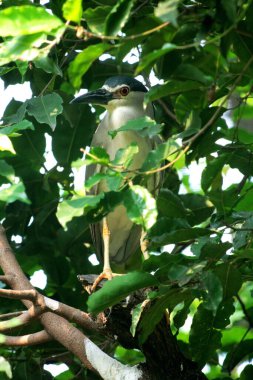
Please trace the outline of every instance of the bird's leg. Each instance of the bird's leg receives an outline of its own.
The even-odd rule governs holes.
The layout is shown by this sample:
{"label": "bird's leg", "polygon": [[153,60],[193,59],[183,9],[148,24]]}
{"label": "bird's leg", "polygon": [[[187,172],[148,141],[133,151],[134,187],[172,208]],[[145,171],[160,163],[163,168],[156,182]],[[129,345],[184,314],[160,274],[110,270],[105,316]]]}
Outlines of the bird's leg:
{"label": "bird's leg", "polygon": [[148,252],[149,241],[148,240],[146,237],[146,234],[144,230],[142,230],[140,241],[140,244],[141,250],[145,260],[149,258],[150,256]]}
{"label": "bird's leg", "polygon": [[103,271],[97,278],[94,282],[91,289],[92,292],[96,289],[97,285],[104,279],[112,280],[113,274],[110,265],[110,251],[109,253],[110,245],[110,232],[106,217],[104,217],[103,220],[102,230],[102,234],[104,246],[104,262]]}
{"label": "bird's leg", "polygon": [[104,217],[103,220],[103,228],[102,232],[104,247],[104,260],[103,273],[108,274],[109,279],[113,278],[112,277],[112,273],[110,265],[110,251],[109,253],[110,245],[110,232],[106,217]]}

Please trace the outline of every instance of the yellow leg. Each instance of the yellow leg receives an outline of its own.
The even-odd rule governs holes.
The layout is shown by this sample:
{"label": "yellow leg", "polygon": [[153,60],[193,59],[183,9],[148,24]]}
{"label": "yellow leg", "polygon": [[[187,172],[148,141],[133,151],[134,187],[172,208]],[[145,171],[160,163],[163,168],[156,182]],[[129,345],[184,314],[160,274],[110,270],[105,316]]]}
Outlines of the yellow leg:
{"label": "yellow leg", "polygon": [[103,272],[108,273],[106,272],[113,273],[111,272],[110,261],[110,251],[109,253],[110,247],[110,232],[106,217],[104,218],[103,219],[103,228],[102,232],[104,247],[104,261]]}
{"label": "yellow leg", "polygon": [[97,285],[104,279],[112,280],[113,274],[110,265],[110,232],[108,224],[106,218],[103,218],[102,237],[103,237],[104,249],[104,262],[103,271],[97,278],[94,282],[92,286],[91,291],[92,292],[96,289]]}
{"label": "yellow leg", "polygon": [[148,248],[149,242],[147,238],[146,239],[146,234],[144,230],[142,230],[140,241],[140,244],[141,250],[145,260],[149,258],[150,256],[148,252]]}

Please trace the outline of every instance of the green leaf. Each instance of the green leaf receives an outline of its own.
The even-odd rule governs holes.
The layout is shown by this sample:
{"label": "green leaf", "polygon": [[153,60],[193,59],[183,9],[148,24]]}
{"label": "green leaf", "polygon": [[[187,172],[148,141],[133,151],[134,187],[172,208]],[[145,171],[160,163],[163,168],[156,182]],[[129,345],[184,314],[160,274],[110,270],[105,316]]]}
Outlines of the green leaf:
{"label": "green leaf", "polygon": [[57,93],[53,93],[49,94],[35,98],[33,98],[27,101],[27,111],[30,115],[34,116],[36,120],[40,123],[44,123],[49,125],[53,131],[56,126],[56,117],[61,113],[63,109],[62,104],[63,100]]}
{"label": "green leaf", "polygon": [[99,6],[95,8],[89,8],[84,11],[83,16],[88,24],[89,27],[92,32],[100,35],[104,35],[105,33],[105,20],[110,12],[111,8],[110,6],[106,6],[102,5],[104,6]]}
{"label": "green leaf", "polygon": [[214,352],[221,347],[221,332],[216,330],[213,326],[214,317],[211,311],[205,309],[204,305],[200,304],[194,316],[191,328],[189,340],[190,342],[190,348],[192,359],[198,363],[201,367],[212,357]]}
{"label": "green leaf", "polygon": [[[13,378],[12,377],[12,371],[10,363],[2,356],[0,356],[0,372],[4,372],[9,379]],[[3,343],[5,339],[3,334],[1,334],[0,339],[0,341],[3,340]]]}
{"label": "green leaf", "polygon": [[235,311],[234,302],[233,298],[231,298],[221,302],[217,310],[214,321],[214,326],[215,328],[224,329],[230,324],[230,317]]}
{"label": "green leaf", "polygon": [[148,66],[158,59],[171,51],[175,50],[177,46],[171,43],[166,43],[159,49],[155,50],[141,58],[139,65],[138,65],[136,70],[135,73],[137,75],[141,72]]}
{"label": "green leaf", "polygon": [[237,4],[236,0],[232,0],[228,1],[224,0],[221,0],[221,4],[226,13],[227,16],[229,20],[233,23],[236,21],[237,13]]}
{"label": "green leaf", "polygon": [[48,32],[59,27],[63,26],[62,21],[57,17],[53,15],[48,12],[42,7],[37,7],[30,5],[22,5],[16,6],[9,7],[0,11],[0,34],[2,37],[9,36],[17,36],[33,34],[47,31]]}
{"label": "green leaf", "polygon": [[70,200],[66,200],[60,203],[59,203],[56,215],[59,221],[64,228],[66,228],[67,223],[73,219],[75,217],[77,217],[83,215],[85,211],[86,212],[97,206],[100,201],[104,196],[104,193],[102,193],[96,196],[76,196],[74,197]]}
{"label": "green leaf", "polygon": [[[7,40],[3,42],[0,46],[0,64],[2,65],[12,61],[21,60],[22,62],[26,61],[31,61],[35,59],[42,54],[41,50],[38,48],[47,41],[47,37],[46,33],[37,33],[30,35],[18,36]],[[47,52],[42,53],[46,54]]]}
{"label": "green leaf", "polygon": [[177,23],[178,11],[177,9],[181,0],[168,0],[164,1],[160,1],[158,4],[157,8],[155,8],[155,16],[159,18],[163,21],[165,22],[169,22],[176,27],[177,27]]}
{"label": "green leaf", "polygon": [[132,0],[118,0],[116,4],[112,9],[105,21],[105,34],[111,36],[117,35],[122,29],[126,23],[130,15],[131,10],[134,3],[134,1]]}
{"label": "green leaf", "polygon": [[158,210],[163,216],[180,218],[181,217],[185,217],[186,215],[186,211],[182,202],[180,198],[171,191],[168,189],[161,189],[157,201],[157,206]]}
{"label": "green leaf", "polygon": [[168,288],[164,295],[157,297],[142,318],[138,328],[141,332],[139,336],[139,340],[141,344],[145,342],[148,337],[154,330],[156,326],[160,321],[165,314],[165,310],[167,309],[171,312],[173,311],[174,307],[180,303],[185,301],[191,297],[191,293],[189,290],[173,289]]}
{"label": "green leaf", "polygon": [[1,128],[0,129],[0,134],[3,135],[10,135],[20,132],[18,131],[29,129],[34,130],[34,126],[33,125],[30,121],[26,120],[24,120],[16,124],[13,124],[13,125]]}
{"label": "green leaf", "polygon": [[180,219],[163,217],[163,218],[158,219],[157,223],[153,227],[149,233],[151,240],[155,245],[162,246],[167,244],[171,244],[188,241],[194,239],[211,234],[210,230],[203,228],[191,228],[188,224],[185,219]]}
{"label": "green leaf", "polygon": [[187,219],[188,223],[192,226],[197,225],[203,222],[208,219],[211,215],[212,214],[214,209],[213,205],[209,202],[207,198],[199,194],[182,194],[184,195],[180,195],[180,197],[183,203],[185,208],[188,209]]}
{"label": "green leaf", "polygon": [[253,377],[253,366],[251,365],[247,365],[241,373],[240,376],[240,380],[251,380]]}
{"label": "green leaf", "polygon": [[97,184],[102,180],[106,179],[109,175],[106,173],[97,173],[87,179],[85,182],[85,187],[88,191],[90,189]]}
{"label": "green leaf", "polygon": [[78,23],[80,23],[80,22],[82,15],[82,0],[66,0],[64,4],[62,9],[63,11],[63,15],[66,20],[71,21]]}
{"label": "green leaf", "polygon": [[179,329],[184,325],[186,320],[188,316],[190,306],[193,301],[193,298],[191,298],[189,299],[184,301],[184,305],[182,309],[179,310],[176,314],[173,319],[174,324],[177,329]]}
{"label": "green leaf", "polygon": [[82,81],[82,77],[87,71],[93,63],[94,61],[100,57],[100,55],[110,48],[110,45],[105,43],[99,43],[101,44],[91,45],[84,49],[82,52],[78,54],[75,58],[70,64],[68,69],[68,73],[70,81],[74,88],[79,89],[81,85]]}
{"label": "green leaf", "polygon": [[162,162],[167,159],[169,160],[174,158],[173,154],[179,147],[179,146],[173,139],[169,139],[166,143],[158,144],[158,145],[155,150],[150,151],[147,156],[145,160],[141,169],[143,172],[155,169],[159,167],[161,163]]}
{"label": "green leaf", "polygon": [[15,175],[14,169],[8,164],[4,160],[0,159],[0,176],[7,178],[10,182],[13,182]]}
{"label": "green leaf", "polygon": [[225,255],[227,250],[232,247],[232,244],[228,242],[222,243],[221,242],[217,243],[210,241],[206,242],[201,249],[200,258],[203,260],[209,260],[214,262],[220,259]]}
{"label": "green leaf", "polygon": [[123,201],[127,211],[128,216],[133,222],[142,226],[147,231],[155,224],[157,216],[157,212],[155,199],[152,196],[147,189],[138,185],[134,185],[129,189],[123,193]]}
{"label": "green leaf", "polygon": [[240,341],[235,349],[229,352],[223,364],[224,368],[230,371],[232,371],[234,367],[238,365],[242,360],[247,358],[249,356],[247,355],[252,355],[252,351],[253,339],[246,339],[248,340]]}
{"label": "green leaf", "polygon": [[221,264],[215,268],[214,272],[219,278],[222,284],[223,288],[223,298],[226,299],[230,298],[236,295],[240,289],[242,285],[242,277],[240,272],[230,264],[228,263],[223,263],[225,264]]}
{"label": "green leaf", "polygon": [[201,182],[201,186],[204,191],[207,192],[210,186],[214,183],[216,179],[220,174],[224,166],[224,165],[228,163],[228,156],[227,154],[223,154],[216,158],[215,158],[210,161],[205,168],[202,173]]}
{"label": "green leaf", "polygon": [[17,183],[19,184],[13,184],[5,188],[1,189],[0,190],[0,201],[8,203],[11,203],[17,201],[17,200],[22,202],[25,203],[29,204],[31,203],[27,196],[25,192],[25,188],[22,182]]}
{"label": "green leaf", "polygon": [[133,309],[132,314],[132,321],[130,329],[130,331],[133,337],[135,336],[136,332],[137,326],[139,322],[145,306],[146,305],[145,300],[144,302],[138,305]]}
{"label": "green leaf", "polygon": [[157,281],[154,276],[148,273],[144,272],[132,272],[122,276],[118,276],[114,277],[111,281],[107,281],[103,287],[103,288],[92,294],[89,298],[87,304],[90,312],[99,313],[107,308],[116,304],[127,297],[130,293],[139,289],[157,285]]}
{"label": "green leaf", "polygon": [[96,147],[92,147],[89,152],[90,153],[86,155],[84,163],[87,165],[91,164],[95,164],[108,165],[110,162],[110,158],[108,154],[104,148],[97,146]]}
{"label": "green leaf", "polygon": [[38,57],[38,58],[34,60],[34,63],[37,68],[41,68],[43,70],[48,73],[54,73],[52,74],[63,76],[62,71],[55,61],[51,58],[47,56],[41,56],[43,57]]}
{"label": "green leaf", "polygon": [[135,143],[131,143],[127,148],[123,148],[118,150],[116,153],[115,158],[111,163],[114,165],[119,165],[125,167],[123,168],[127,168],[130,166],[133,161],[134,157],[139,151],[138,145]]}
{"label": "green leaf", "polygon": [[181,64],[174,73],[174,77],[185,80],[190,80],[202,83],[204,85],[210,85],[212,82],[212,77],[208,75],[207,75],[197,67],[193,65],[189,64]]}
{"label": "green leaf", "polygon": [[148,116],[144,116],[146,117],[137,118],[137,119],[130,120],[125,124],[116,130],[109,132],[113,139],[119,132],[126,131],[134,131],[138,132],[141,136],[151,138],[155,136],[161,132],[162,126],[161,124],[158,124]]}
{"label": "green leaf", "polygon": [[222,300],[223,296],[223,288],[221,283],[219,279],[214,273],[209,270],[209,271],[203,273],[202,280],[205,290],[204,301],[203,305],[206,309],[210,310],[215,314],[218,308],[218,307]]}
{"label": "green leaf", "polygon": [[185,81],[169,80],[171,81],[169,81],[162,85],[157,85],[151,88],[147,94],[145,96],[145,103],[148,103],[156,100],[162,97],[168,96],[171,95],[179,94],[197,89],[201,89],[204,87],[199,83],[191,80]]}

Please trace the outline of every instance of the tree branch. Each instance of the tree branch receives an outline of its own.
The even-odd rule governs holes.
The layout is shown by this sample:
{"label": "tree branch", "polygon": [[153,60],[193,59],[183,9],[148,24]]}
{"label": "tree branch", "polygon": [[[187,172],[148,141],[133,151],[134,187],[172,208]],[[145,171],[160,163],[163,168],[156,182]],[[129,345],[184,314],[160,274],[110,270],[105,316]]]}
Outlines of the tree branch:
{"label": "tree branch", "polygon": [[22,299],[27,300],[33,301],[36,299],[37,295],[37,294],[36,290],[30,289],[32,290],[18,290],[4,289],[0,289],[0,297],[22,300]]}
{"label": "tree branch", "polygon": [[11,282],[12,276],[8,275],[7,275],[0,275],[0,281],[4,283],[9,284],[10,280]]}
{"label": "tree branch", "polygon": [[9,319],[20,316],[22,314],[27,312],[27,310],[21,310],[23,311],[18,311],[9,313],[3,314],[0,315],[0,320],[4,320]]}
{"label": "tree branch", "polygon": [[24,326],[25,325],[29,323],[43,312],[43,309],[39,307],[31,307],[31,308],[21,314],[21,315],[13,317],[13,318],[6,321],[4,321],[0,322],[0,330],[1,332],[12,329],[16,327]]}
{"label": "tree branch", "polygon": [[20,336],[9,336],[1,334],[0,335],[0,344],[4,346],[28,346],[46,343],[52,340],[52,337],[44,330],[41,331],[36,333]]}
{"label": "tree branch", "polygon": [[[54,314],[60,310],[67,315],[71,310],[72,320],[77,319],[80,323],[81,315],[86,315],[86,323],[92,324],[90,317],[87,317],[86,313],[79,313],[74,309],[43,296],[46,307],[54,312],[45,311],[39,318],[46,331],[21,337],[11,337],[0,335],[0,341],[4,345],[11,345],[22,346],[41,343],[44,338],[46,343],[49,339],[55,339],[71,352],[89,369],[96,373],[98,373],[106,380],[112,379],[115,374],[119,375],[119,379],[126,375],[130,378],[138,380],[142,378],[142,371],[134,367],[128,367],[111,358],[101,350],[93,343],[80,331],[69,323],[64,317]],[[13,276],[10,285],[14,290],[21,291],[33,290],[33,292],[28,292],[29,295],[36,293],[36,299],[42,302],[41,296],[32,286],[22,271],[12,252],[5,235],[4,229],[0,224],[0,265],[5,275],[9,275]],[[25,299],[21,297],[22,302],[30,309],[33,305],[30,299]],[[101,364],[103,360],[103,367]],[[109,375],[106,377],[103,375]]]}

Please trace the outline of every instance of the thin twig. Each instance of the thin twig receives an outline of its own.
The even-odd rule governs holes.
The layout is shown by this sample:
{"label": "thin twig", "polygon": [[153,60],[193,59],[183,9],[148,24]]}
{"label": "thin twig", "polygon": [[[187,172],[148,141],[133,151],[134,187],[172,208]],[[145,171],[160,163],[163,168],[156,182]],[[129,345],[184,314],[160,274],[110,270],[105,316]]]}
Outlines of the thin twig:
{"label": "thin twig", "polygon": [[37,307],[32,307],[25,312],[18,316],[16,316],[11,319],[9,319],[5,321],[1,321],[0,324],[0,330],[1,332],[12,329],[18,327],[26,325],[40,315],[41,315],[44,310],[40,307],[39,306]]}
{"label": "thin twig", "polygon": [[0,320],[5,320],[20,316],[22,314],[28,311],[26,310],[22,310],[24,311],[18,311],[9,313],[3,314],[0,315]]}
{"label": "thin twig", "polygon": [[87,38],[95,38],[103,40],[117,40],[124,41],[133,40],[142,37],[144,37],[162,29],[170,24],[169,22],[165,22],[153,28],[138,34],[133,35],[124,37],[118,36],[109,36],[101,35],[90,32],[86,29],[80,26],[76,27],[69,26],[70,29],[74,29],[77,31],[78,35],[83,35],[85,40],[87,40]]}
{"label": "thin twig", "polygon": [[0,335],[0,345],[5,346],[28,346],[40,344],[43,344],[52,340],[52,337],[44,330],[41,331],[36,333],[20,336],[9,336],[1,334]]}
{"label": "thin twig", "polygon": [[243,312],[248,322],[251,329],[253,328],[253,321],[244,304],[240,296],[239,295],[238,293],[236,296],[236,297],[238,301],[239,302]]}

